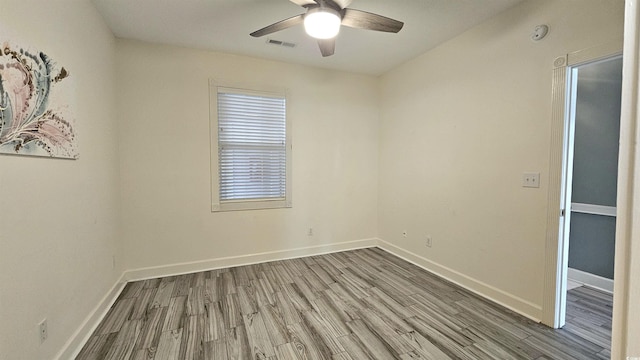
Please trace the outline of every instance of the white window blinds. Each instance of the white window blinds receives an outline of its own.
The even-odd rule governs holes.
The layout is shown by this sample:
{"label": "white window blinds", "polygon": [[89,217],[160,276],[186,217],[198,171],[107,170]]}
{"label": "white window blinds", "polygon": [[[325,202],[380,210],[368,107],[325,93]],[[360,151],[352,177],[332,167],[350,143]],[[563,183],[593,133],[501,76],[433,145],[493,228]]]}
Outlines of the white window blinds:
{"label": "white window blinds", "polygon": [[219,198],[220,202],[251,200],[285,200],[287,183],[286,102],[284,96],[265,95],[239,91],[235,89],[218,88],[217,94],[218,116],[218,146]]}

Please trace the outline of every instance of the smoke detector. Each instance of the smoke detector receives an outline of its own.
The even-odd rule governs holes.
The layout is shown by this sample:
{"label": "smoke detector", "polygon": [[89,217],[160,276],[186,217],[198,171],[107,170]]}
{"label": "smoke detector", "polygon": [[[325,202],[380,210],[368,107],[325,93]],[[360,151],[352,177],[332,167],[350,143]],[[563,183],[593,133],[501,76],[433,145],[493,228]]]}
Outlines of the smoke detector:
{"label": "smoke detector", "polygon": [[539,25],[535,27],[531,35],[531,40],[534,41],[539,41],[541,40],[548,34],[549,28],[548,26],[543,24],[544,25]]}

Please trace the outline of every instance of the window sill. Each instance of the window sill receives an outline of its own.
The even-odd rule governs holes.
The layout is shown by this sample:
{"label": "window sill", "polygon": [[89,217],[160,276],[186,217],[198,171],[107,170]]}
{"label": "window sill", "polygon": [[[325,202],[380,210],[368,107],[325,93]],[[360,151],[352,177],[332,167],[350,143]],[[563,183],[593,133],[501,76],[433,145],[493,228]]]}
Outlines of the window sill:
{"label": "window sill", "polygon": [[240,211],[247,210],[279,209],[280,208],[291,208],[292,206],[291,201],[283,200],[266,200],[244,201],[231,201],[219,203],[212,203],[212,212]]}

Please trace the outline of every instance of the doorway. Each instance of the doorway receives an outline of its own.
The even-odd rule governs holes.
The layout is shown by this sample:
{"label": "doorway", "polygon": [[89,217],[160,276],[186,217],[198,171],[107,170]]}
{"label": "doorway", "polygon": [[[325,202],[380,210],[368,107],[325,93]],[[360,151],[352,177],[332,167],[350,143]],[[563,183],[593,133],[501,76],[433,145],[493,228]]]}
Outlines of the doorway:
{"label": "doorway", "polygon": [[[554,60],[552,113],[546,246],[545,251],[545,278],[541,322],[554,328],[560,328],[565,325],[567,296],[567,273],[569,269],[569,254],[572,214],[574,218],[573,236],[577,237],[581,233],[587,236],[595,235],[597,232],[582,225],[593,226],[595,222],[607,223],[596,225],[602,234],[608,234],[611,223],[615,224],[615,211],[615,194],[613,202],[600,200],[608,196],[601,190],[602,185],[578,185],[576,199],[572,199],[575,147],[577,141],[578,147],[586,148],[586,152],[579,151],[578,160],[577,177],[589,179],[592,171],[610,173],[610,169],[602,171],[603,166],[596,166],[598,161],[606,163],[611,166],[611,158],[617,159],[617,153],[598,160],[591,159],[590,153],[595,153],[600,145],[584,145],[584,139],[599,141],[602,134],[594,119],[602,116],[589,116],[582,122],[588,126],[578,130],[578,135],[576,139],[576,114],[584,113],[597,115],[603,106],[600,102],[602,95],[598,95],[598,91],[607,88],[606,81],[598,78],[598,68],[604,67],[609,68],[613,62],[621,63],[622,39],[613,42],[567,54]],[[580,105],[576,98],[580,82],[579,78],[580,72],[588,79],[582,82],[587,89],[580,92],[592,97]],[[606,105],[617,110],[615,130],[607,129],[609,134],[613,133],[619,135],[620,90],[617,89],[617,105]],[[592,254],[603,253],[602,249],[594,251],[585,251],[588,247],[577,240],[572,249]],[[580,261],[572,253],[572,265],[591,271],[595,270],[579,264],[591,264],[590,260]],[[608,149],[619,147],[618,141],[614,140],[612,145],[604,146]],[[607,191],[615,191],[615,180],[613,187],[607,185]],[[592,128],[584,135],[581,130]],[[609,236],[591,236],[597,239]],[[592,194],[594,186],[598,194]],[[602,247],[602,242],[595,243]],[[593,94],[585,94],[592,90]],[[617,172],[613,178],[617,179]],[[613,168],[618,169],[614,163]]]}
{"label": "doorway", "polygon": [[622,58],[619,53],[580,61],[566,66],[566,98],[565,102],[562,167],[562,178],[560,196],[559,247],[557,298],[554,328],[564,327],[566,320],[567,292],[569,283],[572,287],[586,286],[612,293],[615,246],[617,166],[620,129],[620,113],[622,74]]}
{"label": "doorway", "polygon": [[567,176],[566,202],[564,208],[569,210],[566,216],[564,233],[568,233],[568,287],[582,285],[612,293],[614,265],[618,152],[619,143],[622,75],[622,59],[620,55],[609,58],[572,67],[569,75],[570,107],[567,121],[569,121],[569,155],[565,164]]}

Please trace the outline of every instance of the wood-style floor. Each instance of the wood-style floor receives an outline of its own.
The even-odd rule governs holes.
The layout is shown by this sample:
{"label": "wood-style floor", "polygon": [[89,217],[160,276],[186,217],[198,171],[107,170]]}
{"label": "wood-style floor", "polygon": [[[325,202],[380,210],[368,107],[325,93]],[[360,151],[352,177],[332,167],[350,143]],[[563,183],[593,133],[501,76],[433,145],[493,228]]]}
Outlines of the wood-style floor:
{"label": "wood-style floor", "polygon": [[550,329],[472,294],[380,249],[372,248],[198,273],[129,283],[76,359],[133,359],[137,360],[192,359],[333,359],[600,359],[609,358],[611,322],[611,297],[583,287],[569,293],[568,324],[563,330]]}

